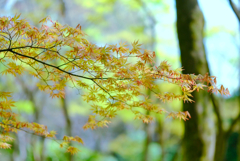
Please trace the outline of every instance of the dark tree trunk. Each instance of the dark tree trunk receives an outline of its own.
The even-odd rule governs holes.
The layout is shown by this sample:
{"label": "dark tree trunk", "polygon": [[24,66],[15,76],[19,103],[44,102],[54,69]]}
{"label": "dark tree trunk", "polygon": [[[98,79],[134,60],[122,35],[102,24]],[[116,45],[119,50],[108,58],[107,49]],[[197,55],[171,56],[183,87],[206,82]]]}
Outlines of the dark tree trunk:
{"label": "dark tree trunk", "polygon": [[[203,38],[204,20],[203,15],[199,7],[197,0],[176,0],[177,16],[177,28],[179,44],[181,55],[181,59],[182,65],[184,69],[183,73],[186,74],[192,73],[205,75],[203,74],[208,73],[208,66],[206,58],[205,51],[203,43]],[[211,109],[212,111],[210,98],[208,93],[203,91],[198,92],[193,92],[192,96],[193,95],[195,103],[183,103],[183,111],[189,111],[192,117],[191,119],[185,122],[185,131],[183,141],[183,160],[188,161],[197,161],[202,160],[207,161],[213,159],[213,154],[209,151],[210,147],[214,145],[214,127],[213,120],[210,119]]]}
{"label": "dark tree trunk", "polygon": [[215,152],[214,161],[223,161],[225,157],[227,145],[226,146],[227,142],[228,137],[227,137],[225,132],[223,131],[219,131],[216,138],[216,147]]}
{"label": "dark tree trunk", "polygon": [[[234,0],[229,0],[229,3],[238,20],[239,24],[239,33],[240,31],[240,0],[238,0],[238,4],[239,6],[236,5],[233,1]],[[240,123],[240,119],[238,119],[238,124],[239,124],[238,126],[239,130],[238,134],[239,132],[238,139],[238,161],[240,161]],[[239,67],[239,91],[238,95],[239,94],[238,98],[239,110],[239,117],[240,115],[240,58],[239,60],[239,65],[238,63]],[[239,51],[239,55],[240,57],[240,53]]]}

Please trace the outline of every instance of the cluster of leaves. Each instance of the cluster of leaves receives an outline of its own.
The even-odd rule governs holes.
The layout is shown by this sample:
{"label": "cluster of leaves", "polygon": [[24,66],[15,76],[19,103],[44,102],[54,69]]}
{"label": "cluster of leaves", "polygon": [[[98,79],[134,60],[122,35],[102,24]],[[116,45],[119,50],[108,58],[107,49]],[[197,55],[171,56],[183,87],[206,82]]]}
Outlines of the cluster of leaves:
{"label": "cluster of leaves", "polygon": [[[229,91],[222,86],[219,90],[216,85],[216,78],[208,75],[181,74],[182,68],[173,70],[169,64],[165,61],[161,62],[159,66],[154,66],[155,53],[147,50],[141,49],[141,45],[136,40],[129,48],[125,43],[121,43],[114,45],[107,45],[100,47],[91,43],[86,39],[86,35],[81,29],[80,24],[75,28],[66,25],[64,26],[57,22],[54,22],[48,17],[40,21],[42,24],[40,28],[32,26],[25,20],[16,15],[13,18],[9,17],[0,17],[0,61],[6,68],[0,73],[3,75],[11,74],[16,76],[26,72],[41,80],[38,86],[40,90],[47,92],[52,97],[64,98],[64,88],[68,85],[82,92],[83,99],[91,104],[93,113],[83,128],[86,129],[106,126],[110,121],[107,119],[115,117],[118,111],[123,110],[128,110],[135,114],[135,118],[141,120],[145,123],[151,122],[153,118],[149,115],[145,115],[140,111],[145,110],[156,113],[167,113],[169,117],[177,118],[185,120],[191,117],[187,111],[181,112],[169,112],[155,104],[142,92],[144,88],[148,89],[154,93],[155,97],[163,101],[181,100],[191,102],[194,100],[190,99],[192,91],[208,88],[208,92],[219,92],[228,96]],[[48,132],[45,126],[34,123],[21,122],[16,119],[16,115],[10,110],[13,105],[13,101],[7,99],[11,94],[7,92],[1,92],[0,114],[1,120],[1,135],[0,139],[1,143],[1,148],[9,148],[9,144],[5,142],[11,139],[5,136],[10,132],[15,132],[26,129],[30,130],[34,133],[45,137],[54,138],[56,131]],[[163,80],[181,87],[182,95],[177,95],[173,93],[160,93],[156,92],[157,86],[154,82],[158,80]],[[70,137],[64,136],[63,143],[59,146],[67,145],[71,141],[75,141],[83,143],[79,137]],[[68,147],[68,152],[74,153],[78,151],[73,147]]]}

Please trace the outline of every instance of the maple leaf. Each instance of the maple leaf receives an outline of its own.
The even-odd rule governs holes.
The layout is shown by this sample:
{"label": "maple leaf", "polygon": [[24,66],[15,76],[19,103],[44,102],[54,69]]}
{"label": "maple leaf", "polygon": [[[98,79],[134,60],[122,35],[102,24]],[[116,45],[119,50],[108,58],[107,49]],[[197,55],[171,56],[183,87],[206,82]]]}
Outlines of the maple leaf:
{"label": "maple leaf", "polygon": [[0,149],[10,149],[11,148],[11,144],[6,143],[2,142],[0,142]]}
{"label": "maple leaf", "polygon": [[55,135],[58,133],[55,131],[50,131],[49,135],[48,133],[47,136],[48,137],[53,138],[54,137],[55,139]]}
{"label": "maple leaf", "polygon": [[70,152],[72,155],[78,153],[80,150],[75,147],[71,146],[70,145],[67,149],[67,152]]}
{"label": "maple leaf", "polygon": [[79,137],[77,136],[75,136],[74,139],[74,141],[77,141],[79,143],[84,144],[83,140]]}

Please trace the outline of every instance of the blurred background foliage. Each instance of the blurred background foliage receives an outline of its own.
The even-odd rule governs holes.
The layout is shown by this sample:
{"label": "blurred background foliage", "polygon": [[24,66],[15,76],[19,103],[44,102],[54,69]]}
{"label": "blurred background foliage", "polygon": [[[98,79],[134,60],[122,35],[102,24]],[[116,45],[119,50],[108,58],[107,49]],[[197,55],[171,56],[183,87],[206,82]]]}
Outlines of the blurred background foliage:
{"label": "blurred background foliage", "polygon": [[[186,154],[183,150],[184,122],[168,118],[164,115],[151,114],[156,118],[152,124],[144,124],[138,120],[134,120],[134,116],[126,111],[121,111],[117,117],[113,119],[108,128],[100,128],[93,130],[83,130],[82,127],[86,122],[90,113],[90,106],[82,100],[78,92],[71,88],[66,88],[66,99],[52,99],[46,94],[38,90],[36,86],[37,80],[27,75],[14,77],[10,76],[1,77],[0,87],[1,91],[9,91],[14,92],[14,100],[18,102],[13,110],[18,113],[22,120],[44,124],[48,126],[49,130],[54,130],[58,132],[57,139],[65,135],[80,136],[84,141],[84,146],[76,145],[82,151],[76,155],[72,156],[66,153],[64,149],[60,149],[57,141],[46,139],[20,131],[15,135],[16,139],[11,150],[0,150],[0,160],[7,161],[72,161],[76,160],[85,161],[177,161],[184,160]],[[54,20],[73,27],[80,24],[91,42],[101,46],[123,42],[131,43],[137,39],[141,42],[143,48],[156,51],[157,58],[156,62],[167,60],[175,68],[181,66],[176,27],[176,1],[170,0],[59,0],[0,0],[0,16],[12,16],[16,13],[21,13],[21,18],[27,19],[31,24],[39,27],[39,21],[48,15]],[[237,20],[226,0],[220,0],[214,3],[221,3],[220,9],[228,12],[235,27],[230,28],[210,19],[215,14],[208,11],[217,6],[210,6],[206,7],[207,2],[199,0],[206,22],[204,33],[204,42],[206,49],[207,60],[211,73],[218,77],[219,82],[230,89],[231,96],[227,98],[218,95],[217,99],[220,105],[221,116],[224,130],[229,128],[239,112],[239,77],[238,73],[239,67],[239,33]],[[236,161],[240,152],[237,147],[239,143],[240,122],[238,118],[238,123],[233,126],[228,137],[225,137],[226,148],[222,160]],[[212,112],[208,120],[213,124],[210,142],[212,146],[208,147],[208,160],[214,160],[215,147],[218,118],[211,108]],[[163,107],[169,111],[177,111],[182,110],[182,102],[176,101],[165,103],[155,100]],[[173,92],[181,94],[177,86],[156,81],[159,85],[159,92]],[[207,126],[208,122],[201,122],[201,118],[197,122],[203,126]],[[199,133],[205,133],[204,128],[199,130]],[[191,158],[196,161],[202,159],[198,158]],[[220,16],[215,18],[221,20]],[[4,68],[0,64],[0,69]],[[199,146],[195,145],[193,149]]]}

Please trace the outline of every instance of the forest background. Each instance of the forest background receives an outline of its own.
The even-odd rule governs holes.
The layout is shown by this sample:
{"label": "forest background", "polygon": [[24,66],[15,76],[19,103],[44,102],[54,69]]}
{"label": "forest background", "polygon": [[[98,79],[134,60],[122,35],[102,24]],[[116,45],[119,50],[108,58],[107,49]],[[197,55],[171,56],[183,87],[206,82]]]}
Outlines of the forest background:
{"label": "forest background", "polygon": [[[12,150],[0,150],[1,156],[5,160],[85,160],[92,161],[96,160],[123,161],[141,160],[146,161],[162,160],[166,161],[179,160],[217,160],[239,160],[240,142],[238,141],[240,129],[239,104],[239,50],[240,43],[239,38],[239,22],[227,0],[201,0],[197,1],[191,0],[186,1],[182,0],[134,0],[53,0],[49,1],[43,0],[1,0],[0,4],[1,8],[0,16],[12,16],[16,13],[21,13],[21,18],[27,19],[32,24],[37,26],[42,18],[49,16],[63,24],[74,26],[80,24],[90,40],[98,45],[115,44],[121,41],[132,42],[138,39],[144,48],[155,51],[157,56],[157,62],[167,60],[174,68],[183,66],[186,72],[195,67],[186,65],[193,61],[188,54],[192,52],[179,47],[178,42],[182,41],[181,36],[177,31],[183,33],[183,37],[187,37],[186,31],[197,32],[200,36],[183,44],[193,44],[197,40],[205,45],[205,48],[192,49],[199,53],[206,53],[206,60],[204,66],[208,65],[211,75],[217,76],[219,83],[230,89],[231,97],[214,96],[207,94],[198,94],[194,99],[197,103],[183,106],[182,102],[176,101],[169,103],[158,103],[169,111],[177,111],[190,108],[193,117],[187,122],[166,118],[166,115],[155,115],[155,121],[150,124],[144,124],[125,111],[121,112],[112,122],[108,128],[101,128],[83,131],[82,127],[86,122],[90,113],[89,105],[80,99],[76,91],[66,87],[66,100],[52,99],[44,93],[35,88],[36,80],[27,75],[15,78],[10,76],[1,78],[1,90],[10,90],[14,92],[14,100],[18,101],[14,110],[21,115],[23,119],[40,123],[47,125],[49,129],[59,131],[57,136],[70,135],[79,135],[84,141],[84,146],[79,146],[81,152],[73,156],[68,155],[56,142],[22,132],[17,133]],[[200,25],[193,28],[187,23],[176,25],[179,18],[195,17],[197,22],[202,17],[194,16],[193,12],[183,12],[183,16],[176,11],[191,11],[191,5],[199,5],[204,14],[205,26],[203,33]],[[179,92],[178,88],[161,83],[159,88],[164,91]],[[201,70],[196,67],[196,72],[206,72]],[[240,2],[233,1],[238,7]]]}

